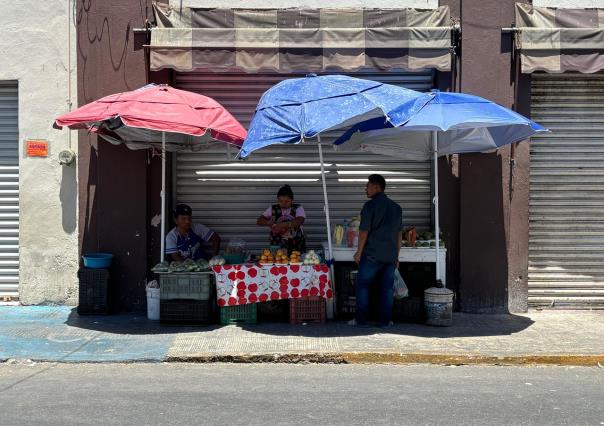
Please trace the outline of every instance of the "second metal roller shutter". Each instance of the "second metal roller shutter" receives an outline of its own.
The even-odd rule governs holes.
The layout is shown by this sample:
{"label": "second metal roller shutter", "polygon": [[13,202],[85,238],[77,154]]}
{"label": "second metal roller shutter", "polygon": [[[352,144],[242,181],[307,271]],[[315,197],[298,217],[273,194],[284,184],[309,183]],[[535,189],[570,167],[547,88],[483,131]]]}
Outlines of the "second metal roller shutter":
{"label": "second metal roller shutter", "polygon": [[18,87],[17,82],[0,82],[0,301],[18,298],[19,268],[19,169],[18,102]]}
{"label": "second metal roller shutter", "polygon": [[531,143],[529,265],[529,305],[536,307],[604,309],[604,73],[590,75],[582,74],[568,74],[554,75],[532,74],[532,118],[552,131],[534,138]]}
{"label": "second metal roller shutter", "polygon": [[[308,216],[305,226],[309,248],[317,248],[326,238],[319,164],[317,148],[313,142],[299,145],[276,146],[257,151],[246,161],[232,161],[237,150],[221,145],[203,152],[177,154],[175,162],[175,201],[190,204],[194,210],[194,218],[219,232],[225,243],[234,238],[243,238],[249,246],[256,250],[268,245],[268,229],[256,226],[256,219],[275,199],[278,188],[284,183],[291,184],[297,202],[303,205]],[[336,222],[358,214],[365,200],[364,183],[371,172],[382,173],[389,182],[387,192],[403,207],[405,224],[428,228],[431,223],[431,170],[429,162],[403,162],[385,157],[362,153],[337,153],[328,147],[324,150],[327,167],[327,182],[332,220]],[[221,103],[247,128],[261,94],[286,76],[275,74],[178,73],[176,77],[176,87],[210,96]],[[433,87],[432,72],[418,73],[356,74],[361,77],[399,85],[416,90],[427,91]],[[287,77],[301,77],[290,73]]]}

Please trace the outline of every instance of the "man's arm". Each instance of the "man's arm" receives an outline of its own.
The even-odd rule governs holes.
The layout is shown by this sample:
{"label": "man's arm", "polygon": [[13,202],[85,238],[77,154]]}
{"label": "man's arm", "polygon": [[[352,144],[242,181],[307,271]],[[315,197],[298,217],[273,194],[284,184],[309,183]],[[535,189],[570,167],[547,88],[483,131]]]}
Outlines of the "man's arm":
{"label": "man's arm", "polygon": [[213,256],[215,256],[219,254],[221,241],[221,237],[215,231],[214,233],[210,239],[210,242],[212,246],[212,250]]}
{"label": "man's arm", "polygon": [[359,233],[359,242],[358,246],[357,251],[354,256],[354,262],[359,263],[361,259],[363,251],[367,241],[368,235],[368,231],[361,230]]}
{"label": "man's arm", "polygon": [[170,256],[171,260],[174,261],[179,262],[183,262],[185,259],[178,253],[171,253]]}

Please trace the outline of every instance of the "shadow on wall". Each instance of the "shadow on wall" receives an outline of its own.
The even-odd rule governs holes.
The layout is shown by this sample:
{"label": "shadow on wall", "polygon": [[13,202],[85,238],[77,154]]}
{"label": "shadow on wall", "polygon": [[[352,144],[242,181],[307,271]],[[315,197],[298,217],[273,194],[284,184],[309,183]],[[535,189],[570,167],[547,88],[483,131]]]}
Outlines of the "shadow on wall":
{"label": "shadow on wall", "polygon": [[63,230],[68,234],[75,232],[77,224],[77,210],[76,206],[77,200],[77,190],[78,192],[76,175],[77,165],[73,164],[69,166],[62,166],[62,176],[59,196],[60,198],[62,213],[62,222]]}
{"label": "shadow on wall", "polygon": [[502,164],[505,160],[500,152],[496,154],[465,154],[460,156],[460,172],[462,189],[460,193],[461,214],[460,239],[460,308],[463,312],[478,313],[508,313],[508,263],[504,206],[504,197],[502,181],[503,171]]}

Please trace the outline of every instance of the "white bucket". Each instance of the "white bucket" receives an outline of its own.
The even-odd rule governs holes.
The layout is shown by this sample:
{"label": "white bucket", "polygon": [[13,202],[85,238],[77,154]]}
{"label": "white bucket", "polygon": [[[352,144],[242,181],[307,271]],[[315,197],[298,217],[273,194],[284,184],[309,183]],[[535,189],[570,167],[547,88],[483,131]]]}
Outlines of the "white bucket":
{"label": "white bucket", "polygon": [[452,322],[453,300],[454,292],[446,288],[431,287],[433,288],[426,289],[424,293],[424,305],[426,317],[426,324],[436,326],[450,326]]}
{"label": "white bucket", "polygon": [[160,320],[160,288],[146,288],[147,302],[147,316],[149,320]]}

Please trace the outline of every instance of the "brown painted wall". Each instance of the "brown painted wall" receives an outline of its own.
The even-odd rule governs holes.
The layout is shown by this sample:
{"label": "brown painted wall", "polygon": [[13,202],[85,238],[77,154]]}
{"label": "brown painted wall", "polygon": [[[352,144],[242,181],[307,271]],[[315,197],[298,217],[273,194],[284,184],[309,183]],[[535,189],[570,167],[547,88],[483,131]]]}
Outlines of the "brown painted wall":
{"label": "brown painted wall", "polygon": [[[111,275],[117,293],[115,302],[119,310],[143,310],[145,297],[144,284],[147,268],[147,151],[131,151],[122,146],[117,147],[82,132],[79,142],[79,164],[80,247],[83,253],[100,250],[113,253],[115,257]],[[145,56],[140,41],[134,38],[132,28],[143,26],[150,9],[150,0],[92,0],[76,3],[78,58],[78,104],[82,105],[112,93],[134,89],[146,84]]]}
{"label": "brown painted wall", "polygon": [[[459,169],[460,181],[460,306],[463,311],[476,312],[495,312],[522,311],[526,309],[526,284],[528,245],[528,151],[524,142],[515,152],[516,159],[512,191],[510,147],[499,150],[497,154],[460,155]],[[515,82],[510,35],[501,35],[501,28],[510,26],[514,19],[514,0],[462,0],[460,9],[462,29],[461,91],[480,95],[508,107],[514,107]],[[519,107],[520,112],[526,112],[528,91],[527,79],[521,82],[523,90]]]}

